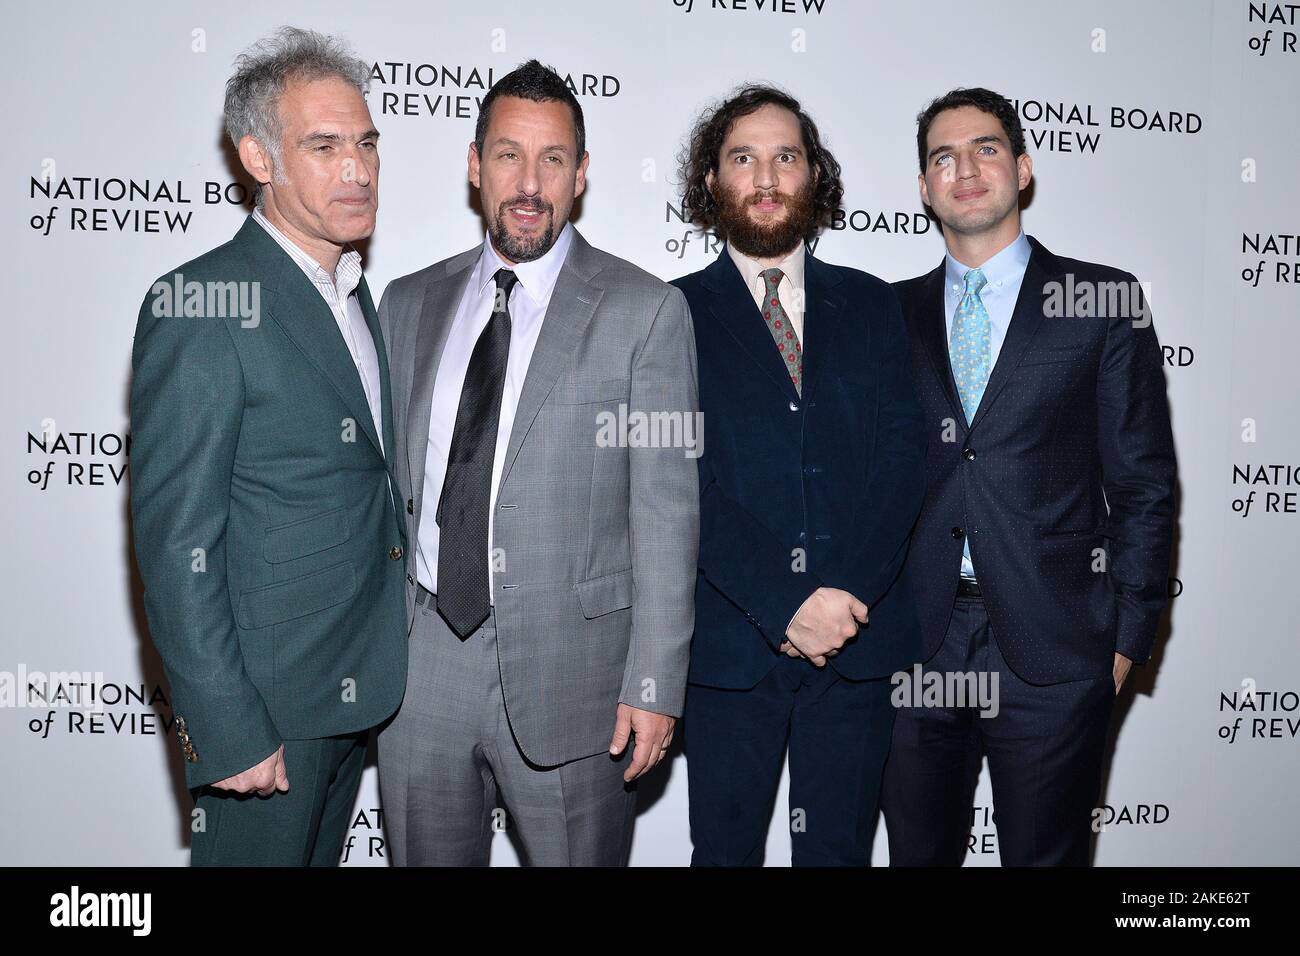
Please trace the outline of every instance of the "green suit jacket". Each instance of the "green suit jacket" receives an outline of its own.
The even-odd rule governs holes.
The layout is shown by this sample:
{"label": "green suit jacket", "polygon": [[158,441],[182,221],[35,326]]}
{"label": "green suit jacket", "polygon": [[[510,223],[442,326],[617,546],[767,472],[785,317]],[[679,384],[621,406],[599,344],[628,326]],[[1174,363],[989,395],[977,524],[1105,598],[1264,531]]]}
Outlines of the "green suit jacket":
{"label": "green suit jacket", "polygon": [[141,307],[134,341],[131,398],[131,508],[135,548],[151,635],[165,665],[189,788],[196,788],[250,768],[276,750],[282,740],[321,737],[363,730],[395,712],[404,693],[407,655],[404,584],[405,521],[399,520],[400,487],[381,449],[394,449],[388,363],[375,309],[364,278],[356,291],[378,354],[383,400],[382,448],[352,359],[328,305],[295,263],[250,216],[232,240],[158,279]]}

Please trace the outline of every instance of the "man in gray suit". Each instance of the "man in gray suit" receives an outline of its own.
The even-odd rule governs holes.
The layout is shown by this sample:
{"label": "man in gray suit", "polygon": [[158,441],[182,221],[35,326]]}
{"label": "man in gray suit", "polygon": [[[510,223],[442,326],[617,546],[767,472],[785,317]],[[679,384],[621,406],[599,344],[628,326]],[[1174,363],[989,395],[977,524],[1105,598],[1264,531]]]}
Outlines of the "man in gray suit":
{"label": "man in gray suit", "polygon": [[698,541],[698,402],[693,329],[683,294],[625,261],[591,247],[567,220],[584,185],[588,159],[581,106],[556,72],[532,60],[500,79],[485,97],[468,157],[468,180],[479,189],[488,229],[484,244],[391,283],[379,307],[392,370],[397,466],[412,537],[408,560],[409,666],[404,704],[379,739],[380,784],[392,857],[398,865],[483,865],[494,831],[513,825],[533,865],[624,865],[630,844],[635,792],[627,785],[662,760],[684,700]]}

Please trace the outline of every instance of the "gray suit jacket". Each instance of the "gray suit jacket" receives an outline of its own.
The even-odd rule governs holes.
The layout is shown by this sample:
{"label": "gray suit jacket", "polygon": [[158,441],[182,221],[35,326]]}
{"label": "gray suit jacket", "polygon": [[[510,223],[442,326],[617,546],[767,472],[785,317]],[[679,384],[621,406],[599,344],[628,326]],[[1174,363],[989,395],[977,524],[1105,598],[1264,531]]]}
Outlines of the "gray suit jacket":
{"label": "gray suit jacket", "polygon": [[[554,289],[522,389],[498,489],[492,547],[502,559],[492,574],[502,686],[510,726],[528,760],[548,767],[608,749],[618,702],[675,717],[682,713],[693,623],[699,516],[697,461],[683,447],[651,447],[645,433],[630,429],[619,444],[609,442],[611,420],[637,421],[636,413],[674,413],[695,422],[698,394],[695,343],[689,308],[681,292],[625,261],[593,248],[576,233]],[[396,440],[395,461],[408,523],[407,581],[408,615],[414,617],[416,541],[423,507],[438,507],[422,500],[432,396],[444,345],[470,274],[482,250],[481,246],[390,283],[378,310],[390,361]]]}

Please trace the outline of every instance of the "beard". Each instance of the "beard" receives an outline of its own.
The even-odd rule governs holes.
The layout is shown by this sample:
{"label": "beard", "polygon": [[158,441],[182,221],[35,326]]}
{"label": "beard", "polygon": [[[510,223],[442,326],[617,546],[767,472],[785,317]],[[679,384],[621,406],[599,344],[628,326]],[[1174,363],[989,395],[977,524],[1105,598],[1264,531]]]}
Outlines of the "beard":
{"label": "beard", "polygon": [[[500,204],[495,216],[489,223],[489,232],[496,250],[506,258],[516,263],[532,261],[545,255],[554,244],[554,210],[551,204],[540,198],[531,198],[520,196]],[[511,206],[534,210],[545,214],[545,230],[532,237],[517,237],[511,234],[506,225],[507,208]]]}
{"label": "beard", "polygon": [[[770,190],[753,192],[743,196],[739,192],[719,183],[717,227],[727,241],[743,254],[755,259],[772,259],[787,256],[813,230],[815,216],[813,202],[816,183],[810,178],[799,193],[793,194]],[[785,206],[785,214],[782,218],[767,222],[756,222],[751,218],[749,210],[757,201],[774,197]]]}

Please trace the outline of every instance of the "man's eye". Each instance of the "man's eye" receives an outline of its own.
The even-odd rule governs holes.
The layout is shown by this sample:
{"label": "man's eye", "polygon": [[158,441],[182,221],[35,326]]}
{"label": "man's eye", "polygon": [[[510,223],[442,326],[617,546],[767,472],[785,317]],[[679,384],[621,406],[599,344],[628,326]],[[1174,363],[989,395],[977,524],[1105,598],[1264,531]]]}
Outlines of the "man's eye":
{"label": "man's eye", "polygon": [[980,148],[982,152],[986,150],[991,153],[995,153],[996,151],[995,147],[986,145]]}
{"label": "man's eye", "polygon": [[947,160],[951,158],[950,154],[943,154],[936,158],[935,162],[937,166],[938,165],[943,164]]}
{"label": "man's eye", "polygon": [[751,158],[747,155],[739,155],[736,159],[737,164],[744,164]]}
{"label": "man's eye", "polygon": [[315,147],[315,151],[319,153],[322,152],[326,152],[331,151],[333,147],[328,144],[325,144]]}

